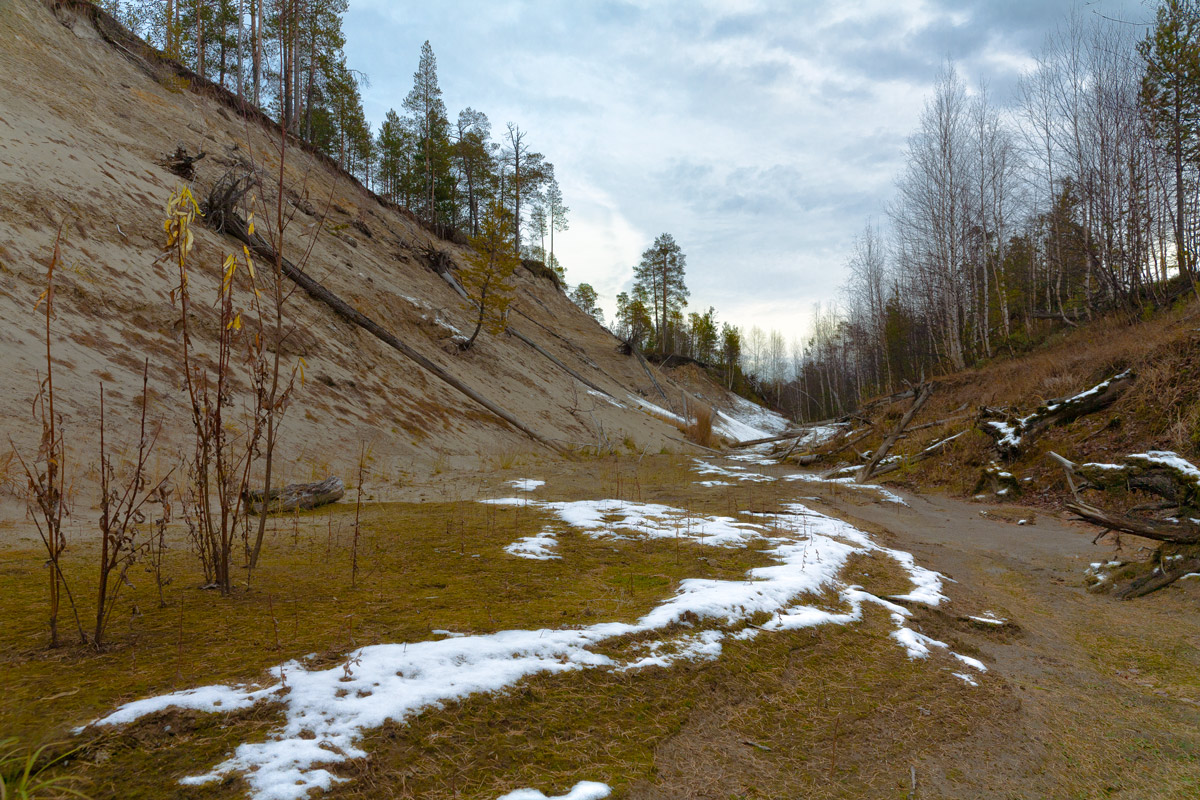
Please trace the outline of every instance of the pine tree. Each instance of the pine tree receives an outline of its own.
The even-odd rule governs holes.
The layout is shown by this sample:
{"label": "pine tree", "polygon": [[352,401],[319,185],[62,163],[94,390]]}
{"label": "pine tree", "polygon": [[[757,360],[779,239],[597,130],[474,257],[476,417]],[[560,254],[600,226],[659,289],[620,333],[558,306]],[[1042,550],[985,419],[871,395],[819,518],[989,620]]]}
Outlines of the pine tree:
{"label": "pine tree", "polygon": [[494,335],[504,330],[514,288],[511,279],[520,260],[509,250],[512,222],[509,212],[497,203],[492,203],[481,221],[481,233],[471,240],[471,252],[466,256],[467,266],[460,273],[460,279],[476,314],[476,325],[469,339],[459,346],[465,352],[472,347],[480,332],[485,328]]}
{"label": "pine tree", "polygon": [[438,82],[436,58],[428,40],[422,46],[418,68],[414,75],[414,85],[402,104],[409,114],[416,141],[416,169],[421,178],[422,195],[417,214],[431,225],[439,225],[437,211],[438,205],[437,188],[448,173],[449,149],[447,113]]}
{"label": "pine tree", "polygon": [[486,114],[470,108],[460,111],[457,121],[454,154],[457,168],[461,174],[466,193],[465,217],[469,234],[476,237],[479,233],[480,210],[492,193],[491,185],[496,164],[495,152],[499,146],[491,141],[491,126]]}
{"label": "pine tree", "polygon": [[528,207],[533,198],[539,193],[541,185],[553,174],[553,167],[546,162],[542,154],[530,150],[526,140],[527,132],[521,130],[519,126],[511,122],[507,124],[508,144],[501,157],[508,175],[502,175],[505,196],[512,205],[513,221],[513,253],[521,254],[521,231],[523,219],[522,206]]}
{"label": "pine tree", "polygon": [[657,237],[653,245],[643,252],[641,262],[635,268],[635,292],[641,288],[649,298],[654,311],[656,347],[662,352],[667,352],[674,345],[670,329],[672,316],[686,306],[689,293],[684,280],[686,257],[670,233],[664,233]]}
{"label": "pine tree", "polygon": [[550,247],[547,264],[558,273],[560,278],[565,278],[565,271],[559,263],[555,255],[554,244],[554,233],[568,230],[568,217],[569,209],[564,203],[562,192],[557,180],[552,177],[547,184],[545,195],[545,203],[549,226]]}
{"label": "pine tree", "polygon": [[580,283],[570,294],[571,300],[582,310],[592,316],[603,325],[604,318],[603,311],[597,304],[598,295],[593,287],[587,283]]}

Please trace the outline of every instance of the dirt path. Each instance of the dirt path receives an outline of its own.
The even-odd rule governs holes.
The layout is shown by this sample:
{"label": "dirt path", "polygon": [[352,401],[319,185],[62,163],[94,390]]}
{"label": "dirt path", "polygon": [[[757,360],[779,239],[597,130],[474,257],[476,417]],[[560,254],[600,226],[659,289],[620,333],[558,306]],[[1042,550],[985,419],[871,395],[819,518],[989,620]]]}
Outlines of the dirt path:
{"label": "dirt path", "polygon": [[1121,602],[1085,591],[1084,572],[1089,563],[1110,557],[1114,548],[1091,544],[1095,529],[1027,509],[981,505],[939,496],[905,496],[908,506],[868,501],[867,494],[829,488],[819,493],[828,512],[890,535],[896,546],[955,581],[946,588],[952,601],[946,612],[960,622],[962,615],[993,611],[1013,625],[970,637],[994,674],[1008,683],[1019,702],[1019,710],[918,766],[925,797],[1195,797],[1200,790],[1200,687],[1196,678],[1200,657],[1200,582],[1189,582],[1138,602]]}

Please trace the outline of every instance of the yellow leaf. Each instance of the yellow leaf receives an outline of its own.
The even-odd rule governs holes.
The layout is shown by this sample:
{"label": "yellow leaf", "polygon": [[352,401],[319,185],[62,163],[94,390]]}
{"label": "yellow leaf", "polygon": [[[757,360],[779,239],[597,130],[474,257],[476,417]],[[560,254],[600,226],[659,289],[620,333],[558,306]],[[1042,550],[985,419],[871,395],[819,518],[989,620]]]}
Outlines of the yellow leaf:
{"label": "yellow leaf", "polygon": [[234,319],[229,322],[226,327],[226,330],[232,329],[237,330],[241,330],[240,311]]}

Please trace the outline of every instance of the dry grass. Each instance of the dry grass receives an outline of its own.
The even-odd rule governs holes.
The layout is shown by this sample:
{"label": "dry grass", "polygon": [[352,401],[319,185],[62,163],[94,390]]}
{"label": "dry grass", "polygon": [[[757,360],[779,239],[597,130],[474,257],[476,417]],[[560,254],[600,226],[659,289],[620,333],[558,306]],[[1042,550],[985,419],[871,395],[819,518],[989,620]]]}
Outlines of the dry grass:
{"label": "dry grass", "polygon": [[695,402],[693,409],[693,417],[688,422],[684,430],[685,435],[688,440],[705,447],[712,448],[716,447],[718,443],[713,432],[713,411],[711,407]]}
{"label": "dry grass", "polygon": [[[114,616],[111,647],[98,655],[82,649],[45,650],[39,560],[31,549],[0,553],[0,682],[5,686],[0,728],[30,744],[72,739],[69,729],[138,697],[212,683],[260,680],[264,668],[311,652],[330,664],[354,647],[375,643],[425,640],[434,628],[473,633],[635,619],[672,593],[682,578],[735,579],[768,562],[757,546],[737,551],[675,541],[611,541],[560,531],[561,561],[535,562],[507,557],[502,546],[555,522],[535,507],[501,507],[454,499],[437,503],[364,506],[358,582],[351,586],[352,509],[336,508],[272,520],[263,563],[251,587],[226,598],[197,589],[198,571],[178,540],[168,558],[167,607],[159,608],[151,574],[135,575]],[[527,680],[501,697],[475,697],[367,735],[371,759],[344,767],[352,781],[330,797],[494,797],[521,784],[562,791],[579,779],[601,779],[636,796],[672,784],[663,771],[684,765],[711,737],[710,721],[728,717],[725,752],[707,775],[734,769],[751,739],[791,753],[771,780],[754,789],[743,774],[736,782],[746,796],[774,796],[786,786],[823,784],[829,752],[838,751],[835,787],[878,790],[904,775],[900,754],[878,763],[846,733],[848,724],[871,727],[894,754],[927,748],[960,731],[941,716],[895,735],[877,710],[912,715],[919,697],[951,716],[982,720],[981,694],[963,695],[947,673],[910,662],[886,636],[886,618],[874,614],[864,627],[761,636],[752,643],[730,643],[721,661],[625,674],[594,672]],[[266,706],[233,716],[172,712],[81,740],[86,746],[64,771],[95,797],[160,798],[174,780],[220,760],[237,742],[263,735],[279,721],[279,709]],[[647,456],[642,459],[609,458],[540,468],[551,484],[535,496],[564,500],[607,496],[676,505],[700,514],[774,510],[795,488],[774,483],[704,490],[689,488],[698,477],[678,458]],[[884,558],[854,561],[852,579],[881,594],[903,589],[903,580]],[[187,797],[236,797],[245,791],[239,780],[187,791]],[[87,554],[76,550],[66,561],[67,574],[78,579],[87,566]],[[699,738],[687,753],[669,748],[680,734]],[[817,690],[836,673],[838,686],[856,691]],[[788,730],[787,719],[806,721],[803,732]],[[823,753],[813,762],[803,752]]]}
{"label": "dry grass", "polygon": [[[1196,331],[1200,307],[1192,301],[1137,323],[1114,315],[1050,336],[1037,350],[1014,358],[999,358],[990,363],[939,379],[938,390],[915,420],[914,425],[958,415],[962,418],[912,433],[895,448],[898,454],[913,454],[944,437],[966,430],[937,457],[888,475],[884,480],[963,495],[972,494],[982,469],[995,457],[990,439],[973,428],[972,414],[981,406],[1012,408],[1024,414],[1053,398],[1073,395],[1123,370],[1132,368],[1139,377],[1130,390],[1109,409],[1047,432],[1029,444],[1020,458],[1005,467],[1022,480],[1025,501],[1044,505],[1058,502],[1067,490],[1059,468],[1045,458],[1051,449],[1077,461],[1117,459],[1125,453],[1167,448],[1193,459],[1200,458],[1200,344]],[[902,402],[879,412],[876,422],[883,430],[902,410]],[[857,445],[862,452],[878,446],[883,434],[877,433]]]}

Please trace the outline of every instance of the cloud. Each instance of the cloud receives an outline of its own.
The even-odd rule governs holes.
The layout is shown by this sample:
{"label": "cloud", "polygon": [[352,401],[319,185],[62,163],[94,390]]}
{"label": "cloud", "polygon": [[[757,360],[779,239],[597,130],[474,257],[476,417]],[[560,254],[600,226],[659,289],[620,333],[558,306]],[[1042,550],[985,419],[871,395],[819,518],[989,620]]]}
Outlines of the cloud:
{"label": "cloud", "polygon": [[[903,165],[905,146],[938,70],[951,56],[968,87],[987,77],[996,102],[1007,102],[1030,55],[1070,9],[1072,0],[806,0],[698,0],[684,4],[646,0],[512,0],[402,4],[374,0],[354,0],[346,19],[350,64],[369,73],[373,83],[364,93],[368,117],[377,123],[409,90],[421,43],[429,38],[439,59],[439,76],[451,114],[468,105],[487,113],[498,133],[510,119],[529,131],[531,145],[555,163],[571,212],[571,229],[555,241],[571,282],[589,281],[608,301],[629,284],[632,266],[656,234],[670,231],[687,252],[692,309],[715,305],[722,320],[782,329],[788,338],[803,333],[812,303],[836,298],[853,240],[869,217],[882,218]],[[1136,0],[1106,0],[1085,5],[1078,13],[1143,18],[1150,13]]]}

